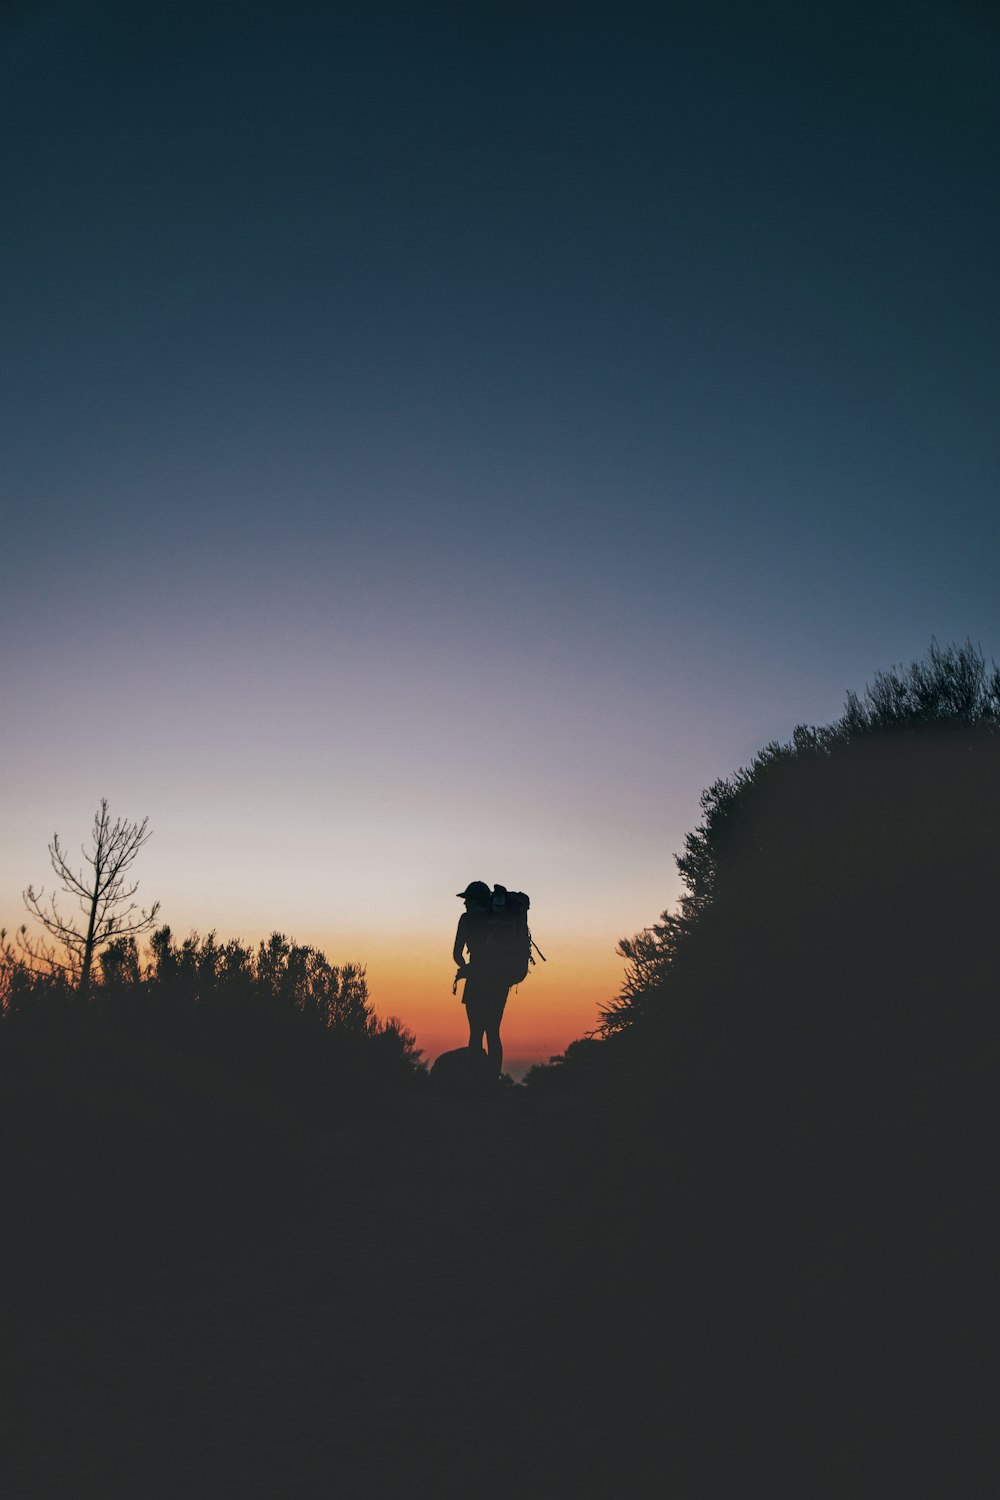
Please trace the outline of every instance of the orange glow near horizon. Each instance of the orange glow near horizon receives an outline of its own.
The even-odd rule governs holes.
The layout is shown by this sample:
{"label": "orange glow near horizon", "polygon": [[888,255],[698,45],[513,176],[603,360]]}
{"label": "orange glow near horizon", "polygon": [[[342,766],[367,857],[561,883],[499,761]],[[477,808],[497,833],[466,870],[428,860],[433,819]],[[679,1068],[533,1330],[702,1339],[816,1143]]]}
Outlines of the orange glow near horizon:
{"label": "orange glow near horizon", "polygon": [[[614,953],[614,939],[555,933],[545,949],[547,962],[537,961],[524,982],[510,993],[502,1030],[505,1057],[511,1064],[546,1060],[597,1027],[600,1008],[617,994],[622,980],[622,960]],[[469,1039],[459,983],[457,995],[451,995],[455,969],[448,952],[453,933],[443,933],[439,943],[415,945],[401,937],[351,945],[351,952],[335,951],[333,942],[319,934],[302,937],[324,949],[331,961],[340,962],[354,958],[365,963],[372,1002],[381,1018],[396,1016],[412,1031],[428,1062],[441,1052],[464,1044]]]}

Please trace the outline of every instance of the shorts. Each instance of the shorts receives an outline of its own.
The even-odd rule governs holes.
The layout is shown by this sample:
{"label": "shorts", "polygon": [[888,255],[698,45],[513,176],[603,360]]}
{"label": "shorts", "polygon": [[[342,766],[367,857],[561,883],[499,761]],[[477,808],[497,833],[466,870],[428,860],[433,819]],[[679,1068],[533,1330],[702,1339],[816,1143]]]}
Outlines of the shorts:
{"label": "shorts", "polygon": [[463,1002],[467,1008],[471,1025],[491,1030],[498,1027],[502,1018],[510,987],[492,975],[471,969],[464,985]]}

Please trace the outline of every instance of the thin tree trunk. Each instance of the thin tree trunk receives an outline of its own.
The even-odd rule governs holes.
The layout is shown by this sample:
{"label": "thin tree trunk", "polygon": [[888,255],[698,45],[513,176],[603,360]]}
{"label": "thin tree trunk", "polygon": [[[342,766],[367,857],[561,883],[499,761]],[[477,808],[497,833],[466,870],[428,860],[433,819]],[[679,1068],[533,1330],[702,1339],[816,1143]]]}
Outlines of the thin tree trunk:
{"label": "thin tree trunk", "polygon": [[87,994],[93,955],[95,926],[98,898],[96,885],[91,907],[79,985],[79,993],[82,998]]}

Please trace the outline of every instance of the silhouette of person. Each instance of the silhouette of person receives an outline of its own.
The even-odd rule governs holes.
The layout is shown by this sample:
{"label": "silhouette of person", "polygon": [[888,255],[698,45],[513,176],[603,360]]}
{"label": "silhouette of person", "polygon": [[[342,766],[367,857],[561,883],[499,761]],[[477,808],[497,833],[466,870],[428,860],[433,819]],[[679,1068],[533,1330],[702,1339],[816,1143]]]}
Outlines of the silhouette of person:
{"label": "silhouette of person", "polygon": [[463,1001],[466,1007],[470,1033],[468,1046],[471,1051],[481,1051],[485,1034],[488,1055],[498,1078],[502,1072],[503,1052],[500,1037],[500,1026],[510,987],[490,964],[486,941],[492,897],[491,888],[481,881],[473,881],[457,896],[465,901],[465,910],[458,923],[453,952],[459,976],[465,978]]}

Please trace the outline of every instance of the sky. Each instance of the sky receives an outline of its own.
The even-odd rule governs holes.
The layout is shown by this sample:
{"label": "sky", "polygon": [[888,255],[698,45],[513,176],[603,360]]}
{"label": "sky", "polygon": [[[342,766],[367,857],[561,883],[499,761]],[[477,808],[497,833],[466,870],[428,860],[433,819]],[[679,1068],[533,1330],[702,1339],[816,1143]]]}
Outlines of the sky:
{"label": "sky", "polygon": [[230,4],[23,0],[0,15],[0,300],[0,668],[3,682],[0,922],[20,924],[23,887],[47,881],[47,840],[84,841],[99,798],[154,829],[136,872],[172,929],[257,939],[276,929],[366,966],[375,1007],[406,1021],[429,1056],[465,1039],[450,955],[461,889],[475,878],[529,892],[532,930],[547,958],[512,997],[504,1024],[506,1055],[523,1066],[591,1030],[622,979],[616,941],[653,922],[681,890],[672,858],[699,817],[699,792],[802,723],[828,723],[877,670],[967,638],[1000,655],[998,459],[998,19],[980,0],[720,3]]}

